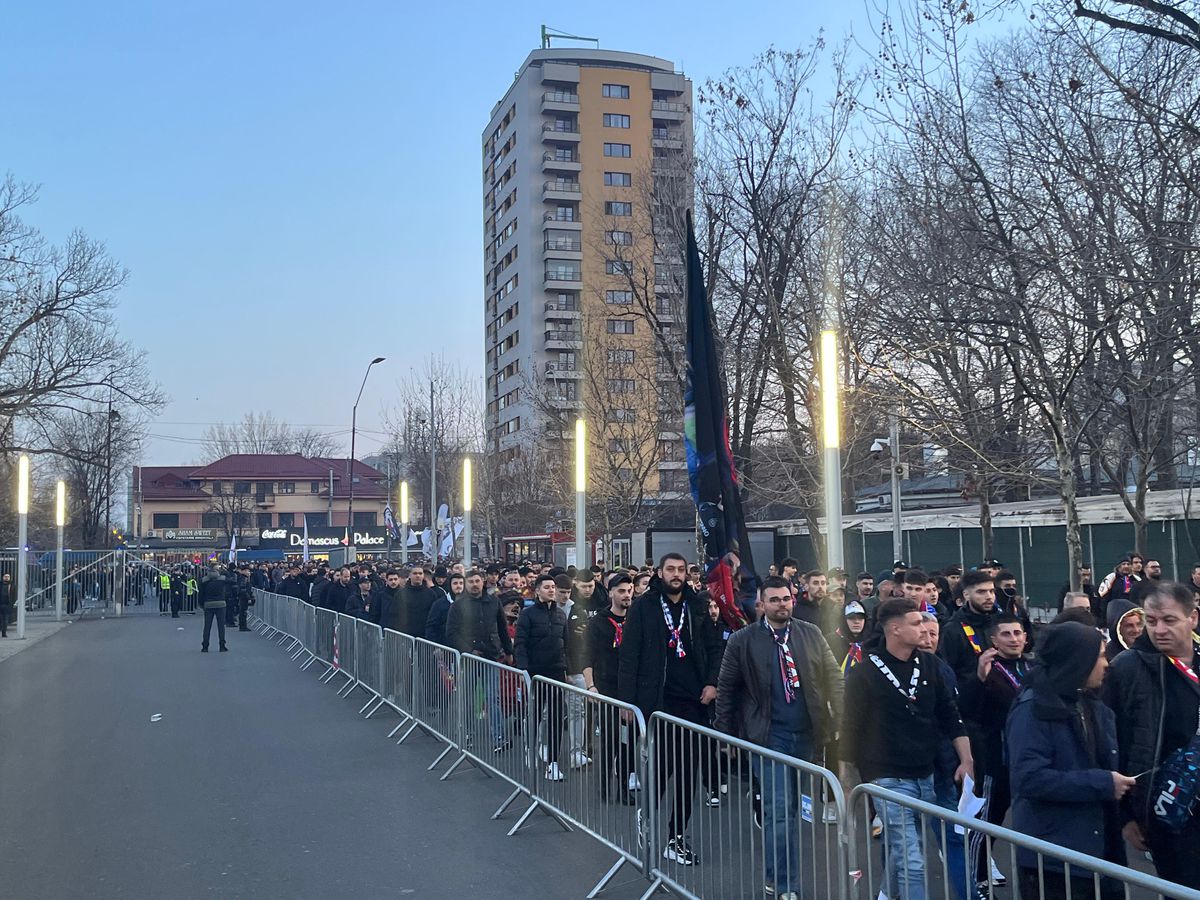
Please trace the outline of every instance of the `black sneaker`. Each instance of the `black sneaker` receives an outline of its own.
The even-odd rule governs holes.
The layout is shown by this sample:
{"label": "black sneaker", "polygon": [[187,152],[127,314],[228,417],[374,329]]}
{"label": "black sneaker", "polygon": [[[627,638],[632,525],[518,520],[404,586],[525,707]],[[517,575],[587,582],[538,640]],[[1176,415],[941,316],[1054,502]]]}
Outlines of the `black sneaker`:
{"label": "black sneaker", "polygon": [[673,861],[680,865],[687,866],[695,865],[698,861],[698,857],[693,852],[683,836],[674,836],[668,842],[663,852],[663,858]]}

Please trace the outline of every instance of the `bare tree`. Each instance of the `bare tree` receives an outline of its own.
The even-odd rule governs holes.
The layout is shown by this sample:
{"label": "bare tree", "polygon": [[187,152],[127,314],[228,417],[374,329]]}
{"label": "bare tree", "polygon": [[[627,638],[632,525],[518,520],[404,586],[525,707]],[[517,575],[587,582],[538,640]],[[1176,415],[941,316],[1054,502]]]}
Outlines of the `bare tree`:
{"label": "bare tree", "polygon": [[233,454],[298,454],[308,458],[333,456],[340,452],[339,442],[331,435],[311,428],[294,427],[277,420],[270,411],[258,412],[246,412],[240,423],[221,423],[210,426],[203,435],[202,454],[205,462],[211,462]]}

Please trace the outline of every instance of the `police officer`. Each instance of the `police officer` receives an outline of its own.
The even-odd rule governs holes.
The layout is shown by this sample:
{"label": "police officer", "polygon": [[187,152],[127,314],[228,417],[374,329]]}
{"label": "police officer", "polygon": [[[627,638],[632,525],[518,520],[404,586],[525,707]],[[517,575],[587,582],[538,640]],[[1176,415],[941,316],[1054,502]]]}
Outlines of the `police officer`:
{"label": "police officer", "polygon": [[170,605],[171,617],[178,618],[187,589],[182,571],[176,570],[171,580],[170,597]]}
{"label": "police officer", "polygon": [[242,563],[238,569],[234,592],[237,598],[237,615],[238,630],[243,632],[250,631],[247,620],[248,609],[254,602],[253,590],[250,579],[250,567],[248,563]]}
{"label": "police officer", "polygon": [[158,587],[159,607],[160,615],[166,615],[170,597],[172,579],[169,573],[165,570],[160,570],[158,578]]}

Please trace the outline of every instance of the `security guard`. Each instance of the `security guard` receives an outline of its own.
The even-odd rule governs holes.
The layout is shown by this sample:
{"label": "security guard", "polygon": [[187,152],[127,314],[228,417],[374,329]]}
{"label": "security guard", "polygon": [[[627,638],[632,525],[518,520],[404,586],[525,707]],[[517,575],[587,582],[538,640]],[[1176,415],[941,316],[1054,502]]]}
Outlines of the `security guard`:
{"label": "security guard", "polygon": [[159,607],[160,615],[166,615],[170,600],[172,580],[169,573],[165,570],[160,570],[159,577]]}
{"label": "security guard", "polygon": [[186,588],[183,574],[177,570],[174,575],[171,581],[171,597],[170,601],[171,615],[174,618],[178,618],[180,609],[181,609]]}
{"label": "security guard", "polygon": [[186,583],[186,593],[184,611],[195,616],[196,612],[197,597],[199,592],[199,586],[196,578],[194,568],[188,572]]}

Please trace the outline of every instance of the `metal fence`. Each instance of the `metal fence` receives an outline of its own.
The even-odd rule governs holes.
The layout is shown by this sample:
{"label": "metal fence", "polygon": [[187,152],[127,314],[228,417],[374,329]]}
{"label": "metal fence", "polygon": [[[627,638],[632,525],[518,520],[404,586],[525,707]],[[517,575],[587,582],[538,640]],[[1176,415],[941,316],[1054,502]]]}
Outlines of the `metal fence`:
{"label": "metal fence", "polygon": [[[569,685],[390,630],[289,597],[258,591],[252,612],[260,634],[283,645],[304,670],[317,661],[324,663],[323,683],[346,676],[338,691],[345,697],[361,686],[372,695],[360,711],[369,716],[386,705],[400,717],[388,736],[403,742],[419,730],[444,746],[429,770],[457,751],[442,781],[469,764],[513,788],[491,818],[499,818],[521,796],[529,805],[507,833],[514,834],[540,809],[569,829],[585,831],[617,855],[586,896],[595,897],[629,864],[649,880],[645,898],[661,888],[688,898],[802,897],[860,900],[963,900],[977,896],[971,844],[981,847],[984,897],[999,897],[998,888],[1020,882],[1021,898],[1087,900],[1162,898],[1200,900],[1200,893],[1131,869],[1070,851],[871,784],[856,787],[848,801],[837,778],[824,767],[717,732],[698,723],[656,712],[647,724],[637,708]],[[584,745],[572,749],[569,728],[572,707],[580,712]],[[883,833],[878,839],[871,833],[875,813],[882,819]]]}

